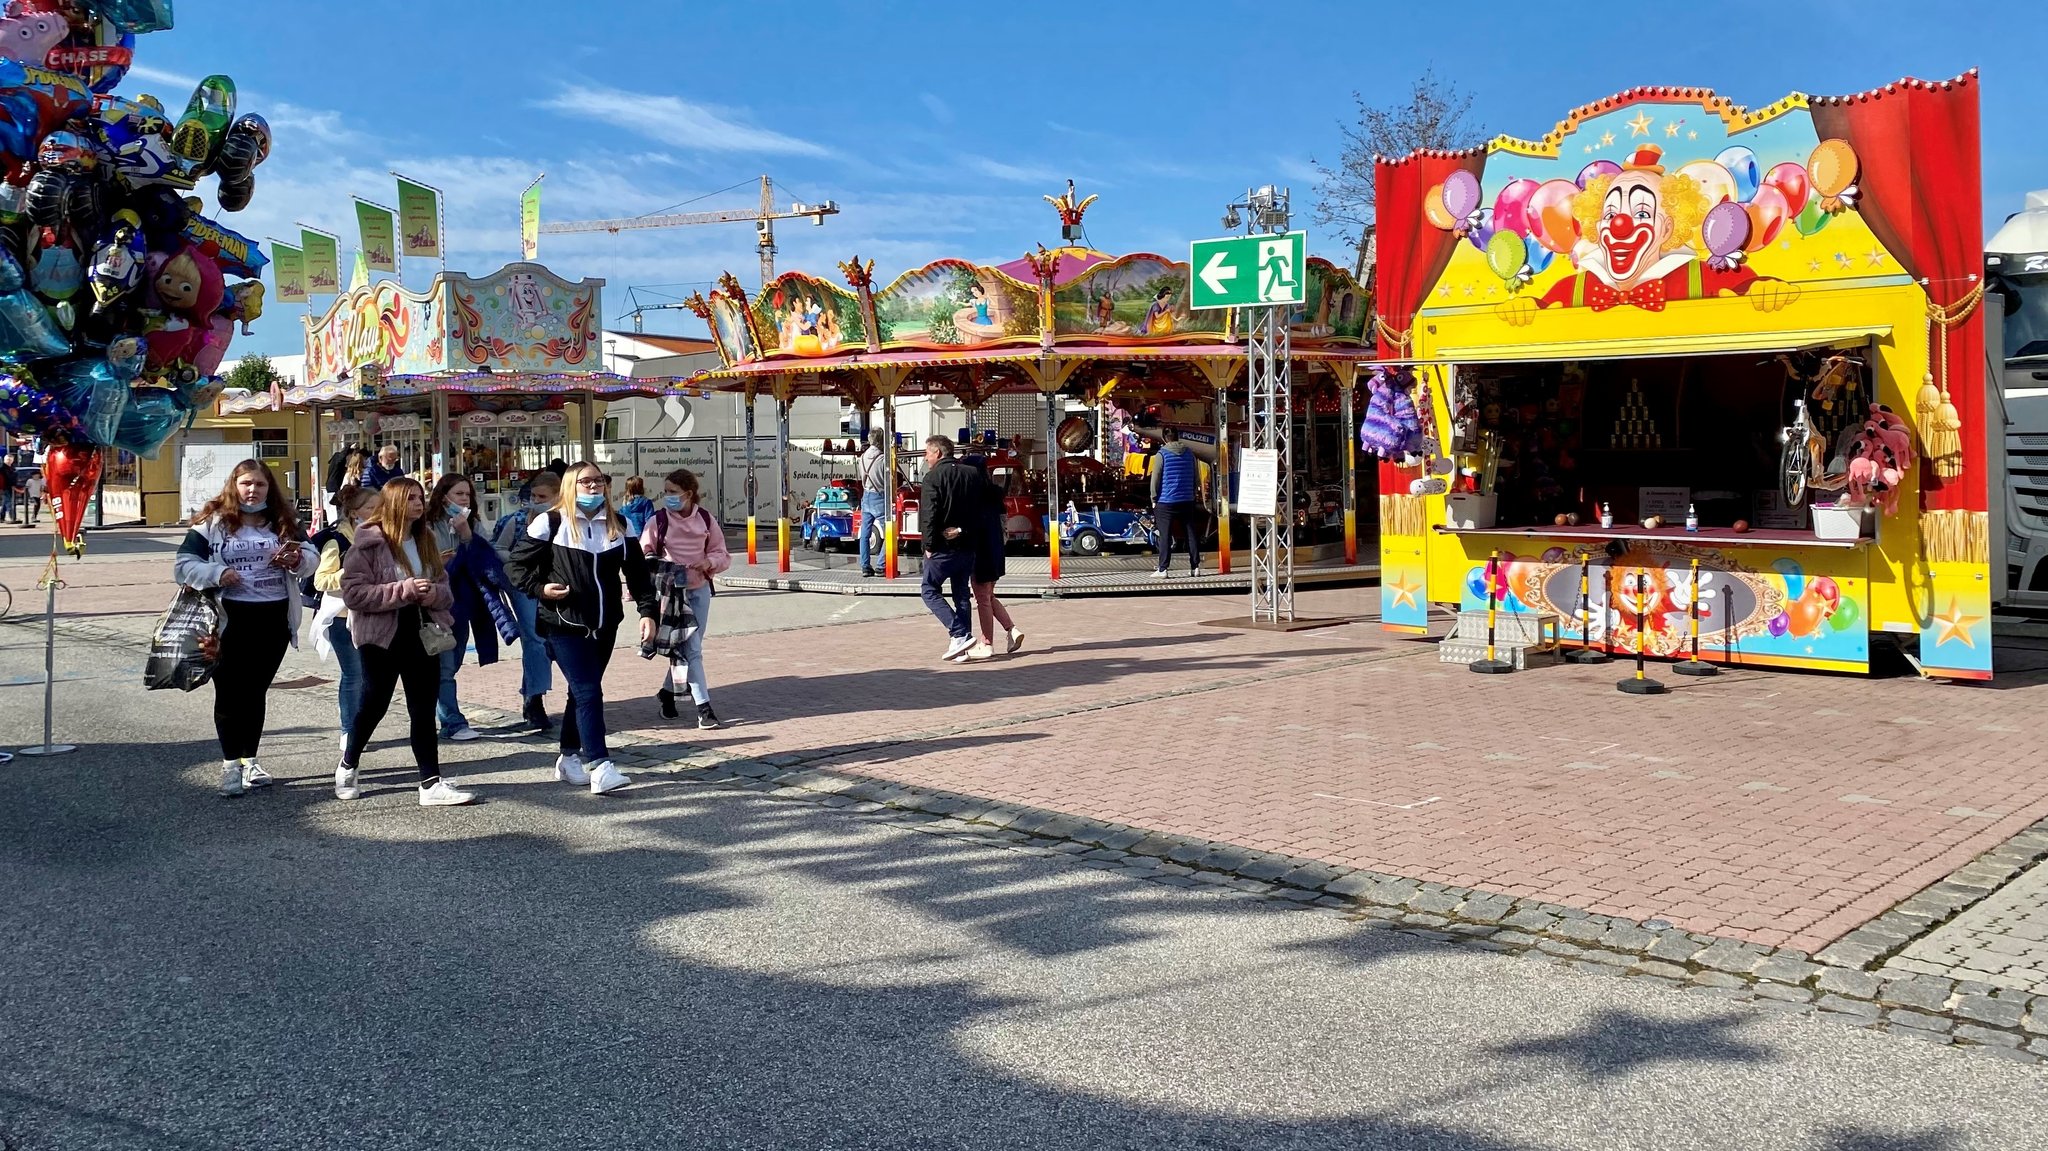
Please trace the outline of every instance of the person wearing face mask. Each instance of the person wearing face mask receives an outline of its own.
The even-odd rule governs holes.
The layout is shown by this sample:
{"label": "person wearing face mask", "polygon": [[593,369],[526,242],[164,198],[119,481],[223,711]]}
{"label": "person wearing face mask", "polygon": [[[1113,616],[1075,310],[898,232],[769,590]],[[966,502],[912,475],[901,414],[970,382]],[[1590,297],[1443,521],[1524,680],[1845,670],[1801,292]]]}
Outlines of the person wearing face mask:
{"label": "person wearing face mask", "polygon": [[514,584],[539,601],[537,625],[547,638],[568,685],[569,699],[561,725],[560,753],[555,766],[556,778],[603,795],[626,787],[630,781],[609,758],[602,683],[625,613],[622,581],[639,614],[638,637],[643,645],[654,638],[659,606],[650,568],[639,545],[610,504],[610,480],[596,464],[583,462],[567,467],[563,497],[555,509],[533,516],[526,535],[515,547],[506,569]]}
{"label": "person wearing face mask", "polygon": [[360,525],[374,518],[378,492],[350,484],[339,491],[334,502],[341,516],[338,522],[314,536],[310,543],[318,555],[318,566],[308,582],[307,605],[317,609],[312,628],[316,649],[323,658],[333,658],[339,670],[338,701],[342,750],[346,750],[348,737],[360,704],[363,688],[362,661],[350,634],[345,603],[341,595],[342,563]]}
{"label": "person wearing face mask", "polygon": [[287,644],[295,646],[302,602],[293,583],[312,569],[315,553],[304,547],[292,507],[265,463],[251,458],[236,464],[219,494],[201,508],[174,559],[174,578],[184,587],[220,589],[222,614],[213,679],[215,689],[214,722],[222,756],[221,794],[232,797],[274,781],[256,759],[266,722],[267,694],[281,664]]}
{"label": "person wearing face mask", "polygon": [[[679,468],[664,477],[662,504],[646,524],[641,539],[642,548],[661,574],[662,594],[683,593],[697,627],[685,644],[683,659],[687,686],[695,707],[699,729],[715,729],[722,726],[712,707],[703,659],[703,647],[715,585],[712,578],[730,568],[731,558],[721,529],[709,511],[702,506],[699,483],[692,471]],[[673,661],[657,694],[664,718],[677,719],[675,665]]]}
{"label": "person wearing face mask", "polygon": [[437,713],[442,738],[463,743],[480,738],[460,709],[456,679],[468,648],[474,640],[479,667],[497,662],[500,636],[508,643],[517,639],[519,631],[513,611],[500,590],[505,583],[499,558],[479,529],[474,487],[466,476],[452,473],[436,483],[428,500],[426,520],[436,540],[454,597],[453,611],[455,646],[440,655],[441,676]]}
{"label": "person wearing face mask", "polygon": [[352,636],[362,656],[365,682],[363,698],[335,776],[336,799],[353,800],[359,796],[358,772],[362,754],[385,715],[397,685],[404,684],[409,725],[409,741],[419,772],[418,802],[422,806],[456,806],[472,802],[476,796],[441,776],[435,714],[440,676],[440,660],[428,652],[426,625],[451,629],[453,596],[432,531],[426,521],[426,497],[421,485],[408,477],[399,477],[380,489],[374,517],[357,530],[355,541],[343,559],[342,594],[348,610]]}
{"label": "person wearing face mask", "polygon": [[[553,657],[546,638],[537,629],[537,600],[514,584],[507,593],[517,620],[522,667],[521,693],[524,719],[536,731],[545,733],[553,727],[544,702],[553,685]],[[518,508],[500,519],[494,528],[493,545],[502,563],[509,562],[514,546],[524,537],[535,515],[543,515],[558,502],[561,486],[557,473],[543,469],[534,474],[520,495],[522,502]]]}

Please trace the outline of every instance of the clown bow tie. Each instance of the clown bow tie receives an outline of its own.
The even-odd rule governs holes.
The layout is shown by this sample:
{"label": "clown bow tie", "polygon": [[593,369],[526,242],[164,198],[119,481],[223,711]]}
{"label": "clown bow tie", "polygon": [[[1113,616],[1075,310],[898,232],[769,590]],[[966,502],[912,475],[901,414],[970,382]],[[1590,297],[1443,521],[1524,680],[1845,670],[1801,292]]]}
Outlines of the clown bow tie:
{"label": "clown bow tie", "polygon": [[1640,284],[1623,293],[1596,280],[1588,278],[1585,296],[1587,306],[1596,313],[1624,304],[1652,312],[1661,312],[1667,301],[1662,281],[1651,281]]}

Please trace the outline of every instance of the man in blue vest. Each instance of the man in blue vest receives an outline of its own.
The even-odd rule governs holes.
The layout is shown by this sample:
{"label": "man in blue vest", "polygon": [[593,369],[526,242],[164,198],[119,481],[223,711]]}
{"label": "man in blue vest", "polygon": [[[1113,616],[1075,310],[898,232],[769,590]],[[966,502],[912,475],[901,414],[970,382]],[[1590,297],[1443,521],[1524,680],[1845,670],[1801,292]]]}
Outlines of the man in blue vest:
{"label": "man in blue vest", "polygon": [[1150,488],[1154,509],[1155,531],[1159,557],[1153,579],[1167,578],[1177,532],[1181,535],[1189,559],[1191,577],[1200,573],[1199,535],[1203,512],[1200,500],[1198,463],[1192,451],[1181,442],[1177,430],[1169,427],[1162,430],[1162,447],[1154,457],[1150,478]]}

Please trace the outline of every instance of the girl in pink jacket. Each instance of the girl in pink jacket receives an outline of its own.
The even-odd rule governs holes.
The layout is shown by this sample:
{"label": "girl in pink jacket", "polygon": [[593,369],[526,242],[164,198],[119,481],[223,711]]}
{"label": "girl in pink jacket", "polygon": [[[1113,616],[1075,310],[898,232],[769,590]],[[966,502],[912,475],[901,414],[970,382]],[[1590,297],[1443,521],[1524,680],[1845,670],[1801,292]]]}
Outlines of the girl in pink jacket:
{"label": "girl in pink jacket", "polygon": [[[710,511],[702,506],[698,478],[689,470],[680,468],[666,475],[659,509],[648,521],[642,533],[641,548],[660,570],[659,582],[665,597],[674,590],[684,595],[697,626],[683,648],[686,682],[697,712],[697,727],[714,730],[722,725],[712,709],[702,652],[715,585],[712,578],[730,568],[731,559],[721,527]],[[675,702],[675,665],[673,661],[657,694],[664,718],[679,718]]]}

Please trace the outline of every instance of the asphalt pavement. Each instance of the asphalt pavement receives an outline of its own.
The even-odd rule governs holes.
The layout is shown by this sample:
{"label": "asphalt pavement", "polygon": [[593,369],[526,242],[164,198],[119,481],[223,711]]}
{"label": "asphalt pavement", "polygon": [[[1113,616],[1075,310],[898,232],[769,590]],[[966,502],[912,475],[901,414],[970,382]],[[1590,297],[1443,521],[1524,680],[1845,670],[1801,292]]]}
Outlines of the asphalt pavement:
{"label": "asphalt pavement", "polygon": [[[1389,932],[1324,911],[1113,876],[1078,861],[926,833],[902,819],[653,774],[614,800],[547,783],[539,742],[451,745],[451,770],[486,794],[474,809],[418,809],[394,725],[366,763],[364,801],[332,800],[333,700],[325,684],[274,693],[264,759],[281,786],[233,801],[217,797],[208,688],[189,696],[140,690],[141,649],[64,640],[57,730],[79,753],[0,765],[0,1148],[926,1148],[951,1147],[1612,1149],[1616,1148],[2017,1149],[2048,1146],[2048,1078],[2038,1069],[1842,1025]],[[38,632],[0,626],[0,710],[0,744],[17,745],[40,701]]]}

